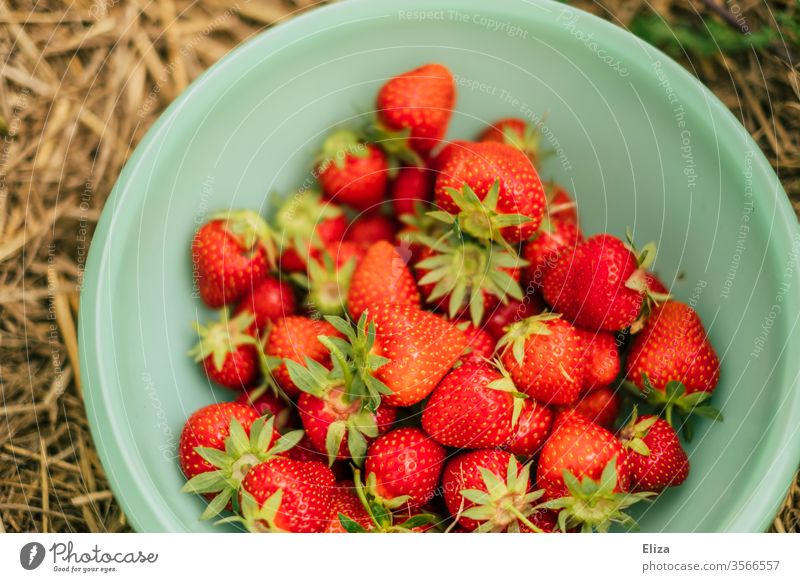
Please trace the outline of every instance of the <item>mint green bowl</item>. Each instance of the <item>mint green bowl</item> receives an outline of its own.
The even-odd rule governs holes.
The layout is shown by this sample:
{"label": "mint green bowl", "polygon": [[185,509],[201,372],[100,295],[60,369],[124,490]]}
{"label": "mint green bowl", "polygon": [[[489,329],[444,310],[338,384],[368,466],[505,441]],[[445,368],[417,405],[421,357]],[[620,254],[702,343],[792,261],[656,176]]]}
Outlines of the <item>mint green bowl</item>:
{"label": "mint green bowl", "polygon": [[81,302],[80,341],[86,407],[94,439],[114,492],[134,527],[140,531],[214,531],[214,526],[198,521],[203,501],[178,491],[183,481],[176,459],[176,446],[184,420],[198,407],[233,395],[210,385],[185,353],[194,341],[190,321],[210,316],[193,293],[189,247],[193,232],[211,211],[243,206],[267,211],[267,192],[288,192],[308,179],[312,154],[333,125],[369,110],[378,87],[390,76],[429,61],[443,62],[458,76],[459,94],[450,137],[474,137],[487,123],[507,114],[543,120],[543,134],[556,153],[545,164],[543,174],[567,185],[576,194],[585,231],[623,234],[629,225],[640,243],[655,239],[660,249],[656,268],[680,299],[695,304],[722,359],[722,379],[713,399],[726,418],[714,427],[703,423],[689,449],[693,466],[689,480],[639,513],[643,531],[764,531],[774,517],[800,459],[800,393],[798,389],[798,227],[776,175],[742,126],[710,92],[665,55],[621,29],[569,7],[548,1],[395,0],[344,2],[312,12],[261,34],[231,53],[188,88],[151,129],[123,171],[102,216],[90,252]]}

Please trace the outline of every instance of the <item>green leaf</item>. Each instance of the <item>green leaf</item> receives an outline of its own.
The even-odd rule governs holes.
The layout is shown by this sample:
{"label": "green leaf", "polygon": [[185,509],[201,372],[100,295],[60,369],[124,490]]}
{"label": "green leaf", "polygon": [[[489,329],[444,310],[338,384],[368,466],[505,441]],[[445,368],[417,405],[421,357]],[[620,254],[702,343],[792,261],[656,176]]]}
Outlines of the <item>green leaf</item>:
{"label": "green leaf", "polygon": [[214,497],[203,512],[200,517],[201,520],[207,520],[216,516],[225,509],[233,494],[233,490],[229,488],[222,490],[219,494]]}
{"label": "green leaf", "polygon": [[366,531],[362,526],[347,516],[340,512],[338,516],[339,521],[343,529],[348,533],[365,533]]}
{"label": "green leaf", "polygon": [[339,420],[330,424],[326,436],[326,448],[329,464],[331,466],[339,454],[339,453],[343,439],[347,430],[347,424],[343,421]]}
{"label": "green leaf", "polygon": [[230,457],[225,452],[218,449],[207,447],[201,447],[197,446],[194,451],[210,464],[220,469],[230,463]]}
{"label": "green leaf", "polygon": [[351,456],[356,465],[361,466],[367,451],[367,444],[366,440],[360,431],[355,426],[350,426],[347,431],[348,439],[348,448]]}
{"label": "green leaf", "polygon": [[217,470],[201,473],[195,476],[182,486],[180,491],[199,494],[212,493],[223,490],[227,483],[222,472]]}
{"label": "green leaf", "polygon": [[277,455],[291,449],[301,441],[304,435],[304,430],[296,430],[285,434],[280,437],[270,450],[270,455]]}

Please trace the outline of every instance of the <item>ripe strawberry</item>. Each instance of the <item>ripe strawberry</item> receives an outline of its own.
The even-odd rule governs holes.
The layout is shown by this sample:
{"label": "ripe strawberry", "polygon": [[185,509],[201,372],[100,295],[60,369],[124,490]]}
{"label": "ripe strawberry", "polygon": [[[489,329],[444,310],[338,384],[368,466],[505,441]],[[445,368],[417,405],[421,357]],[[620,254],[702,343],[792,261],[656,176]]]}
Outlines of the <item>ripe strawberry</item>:
{"label": "ripe strawberry", "polygon": [[578,479],[586,476],[597,481],[611,460],[616,458],[617,492],[627,490],[630,479],[630,469],[624,448],[612,433],[596,424],[580,414],[570,411],[564,411],[557,417],[553,431],[545,443],[539,459],[537,478],[538,487],[545,489],[546,498],[551,499],[567,496],[569,492],[562,473],[566,471]]}
{"label": "ripe strawberry", "polygon": [[259,417],[266,416],[275,418],[275,429],[281,432],[288,427],[291,420],[291,410],[286,401],[277,396],[265,386],[247,392],[243,392],[234,402],[252,407],[256,412]]}
{"label": "ripe strawberry", "polygon": [[327,322],[300,316],[290,316],[278,320],[272,328],[266,340],[264,347],[265,354],[270,362],[273,376],[280,386],[288,396],[293,397],[299,395],[299,390],[292,381],[284,363],[278,361],[287,358],[296,362],[303,362],[306,357],[326,366],[330,363],[329,351],[318,339],[319,335],[340,337],[339,332]]}
{"label": "ripe strawberry", "polygon": [[465,334],[468,344],[467,352],[461,359],[462,362],[481,362],[493,356],[495,349],[496,341],[485,329],[476,327],[470,321],[462,321],[455,324]]}
{"label": "ripe strawberry", "polygon": [[546,306],[538,294],[527,293],[523,298],[522,301],[510,299],[506,305],[500,304],[486,316],[485,320],[484,329],[497,340],[503,337],[506,333],[508,327],[512,324],[532,316],[537,315],[546,309]]}
{"label": "ripe strawberry", "polygon": [[442,139],[445,135],[455,101],[455,87],[453,78],[450,72],[445,66],[438,64],[428,64],[394,77],[382,86],[377,96],[376,105],[378,119],[384,133],[394,141],[382,142],[382,146],[399,157],[413,157],[403,150],[410,149],[420,155],[424,155],[431,151]]}
{"label": "ripe strawberry", "polygon": [[399,217],[404,214],[413,214],[415,210],[415,204],[431,201],[433,194],[433,173],[424,166],[404,166],[399,170],[390,187],[390,196],[393,202],[394,214]]}
{"label": "ripe strawberry", "polygon": [[376,206],[383,202],[386,193],[388,178],[388,167],[386,157],[379,148],[371,144],[363,143],[353,131],[345,129],[336,131],[325,140],[319,162],[317,166],[318,178],[325,198],[361,211],[367,210]]}
{"label": "ripe strawberry", "polygon": [[547,224],[542,226],[535,238],[525,244],[522,256],[529,264],[525,269],[525,279],[531,285],[537,288],[542,286],[545,274],[549,270],[555,266],[561,254],[574,254],[575,248],[583,239],[580,229],[577,224],[553,218],[549,220]]}
{"label": "ripe strawberry", "polygon": [[541,136],[537,127],[522,119],[509,117],[500,119],[487,128],[479,137],[478,141],[489,141],[503,143],[515,147],[524,153],[530,160],[533,165],[537,166],[541,159]]}
{"label": "ripe strawberry", "polygon": [[463,239],[454,231],[435,239],[423,235],[418,238],[425,246],[420,253],[420,261],[415,265],[419,286],[428,303],[447,310],[450,319],[468,313],[474,325],[480,324],[486,312],[490,311],[499,303],[514,299],[521,300],[524,296],[519,284],[521,262],[516,254],[495,245],[488,246]]}
{"label": "ripe strawberry", "polygon": [[367,476],[367,489],[378,499],[387,501],[393,509],[401,505],[416,508],[426,504],[433,497],[445,457],[445,450],[419,429],[413,428],[398,428],[377,438],[368,449],[365,465],[365,472]]}
{"label": "ripe strawberry", "polygon": [[530,465],[520,466],[513,456],[505,451],[484,449],[459,454],[449,461],[442,474],[442,485],[445,503],[451,515],[457,518],[457,523],[468,531],[489,532],[520,532],[523,525],[530,531],[542,531],[527,517],[534,512],[533,502],[541,497],[542,491],[530,492]]}
{"label": "ripe strawberry", "polygon": [[441,148],[437,154],[430,159],[429,167],[437,176],[445,166],[455,155],[467,150],[471,146],[473,142],[465,140],[454,140],[445,143],[444,147]]}
{"label": "ripe strawberry", "polygon": [[413,306],[388,303],[378,303],[369,308],[369,319],[376,324],[377,332],[374,353],[388,358],[388,362],[377,370],[376,377],[387,386],[391,393],[383,396],[382,401],[393,406],[409,406],[423,400],[435,387],[461,355],[468,344],[466,336],[451,323],[438,316]]}
{"label": "ripe strawberry", "polygon": [[540,226],[545,210],[545,196],[542,184],[536,171],[523,153],[511,146],[494,142],[481,142],[466,145],[453,154],[443,166],[436,180],[434,200],[444,211],[458,217],[460,228],[469,235],[484,240],[517,242],[530,238]]}
{"label": "ripe strawberry", "polygon": [[387,217],[380,214],[373,214],[359,217],[349,226],[345,236],[346,240],[368,247],[379,241],[394,242],[396,234],[396,227],[393,221]]}
{"label": "ripe strawberry", "polygon": [[678,301],[670,300],[652,311],[643,328],[632,340],[626,364],[626,376],[644,395],[651,403],[665,409],[668,423],[672,424],[672,412],[674,408],[683,415],[696,414],[717,420],[722,418],[718,410],[702,403],[709,399],[719,380],[720,368],[719,358],[709,340],[699,316],[691,307]]}
{"label": "ripe strawberry", "polygon": [[649,415],[638,417],[635,410],[629,423],[620,433],[620,438],[624,446],[628,448],[628,458],[631,468],[631,490],[660,492],[670,486],[680,486],[688,475],[690,464],[687,456],[674,429],[665,421],[657,416]]}
{"label": "ripe strawberry", "polygon": [[274,236],[265,221],[255,212],[244,210],[222,215],[216,215],[196,232],[192,245],[192,261],[195,280],[198,285],[200,297],[209,307],[217,308],[240,299],[267,275],[275,260]]}
{"label": "ripe strawberry", "polygon": [[600,426],[608,430],[613,430],[615,423],[620,411],[621,405],[621,398],[612,388],[602,388],[583,395],[580,399],[573,407],[574,410]]}
{"label": "ripe strawberry", "polygon": [[370,531],[373,527],[373,523],[371,518],[358,497],[355,492],[355,485],[351,482],[340,482],[333,488],[331,498],[331,515],[329,523],[325,529],[325,533],[347,533],[347,530],[343,527],[340,516],[344,516],[347,519],[356,523],[364,531]]}
{"label": "ripe strawberry", "polygon": [[560,185],[551,181],[543,183],[547,202],[547,215],[552,219],[578,224],[578,220],[577,207],[572,197],[566,189]]}
{"label": "ripe strawberry", "polygon": [[585,372],[583,340],[572,325],[560,318],[558,314],[544,313],[521,321],[510,326],[508,332],[498,343],[502,361],[515,383],[521,391],[545,404],[561,404],[570,405],[577,401],[583,383]]}
{"label": "ripe strawberry", "polygon": [[420,297],[414,279],[407,265],[392,244],[381,241],[371,246],[356,270],[353,276],[348,297],[348,310],[353,318],[358,319],[361,315],[371,304],[387,301],[399,304],[414,306],[420,306]]}
{"label": "ripe strawberry", "polygon": [[304,433],[303,436],[296,446],[287,451],[285,455],[286,457],[297,461],[308,462],[313,461],[325,464],[328,462],[327,457],[324,453],[320,453],[313,445],[308,435]]}
{"label": "ripe strawberry", "polygon": [[205,326],[194,321],[194,326],[199,338],[198,343],[189,351],[189,355],[202,364],[208,378],[220,385],[233,389],[243,390],[253,385],[259,374],[258,340],[250,334],[254,317],[247,313],[243,313],[231,319],[228,318],[227,311],[223,310],[220,321]]}
{"label": "ripe strawberry", "polygon": [[661,280],[658,276],[652,273],[648,272],[645,276],[647,282],[647,286],[651,293],[664,295],[668,295],[669,291],[665,284]]}
{"label": "ripe strawberry", "polygon": [[646,291],[644,269],[654,257],[655,248],[648,245],[639,258],[618,239],[606,234],[596,235],[577,245],[574,251],[561,256],[554,267],[545,273],[543,289],[544,298],[554,310],[563,313],[564,317],[577,325],[590,330],[603,330],[614,331],[621,330],[633,324],[642,309]]}
{"label": "ripe strawberry", "polygon": [[347,227],[347,220],[340,207],[328,201],[323,201],[319,193],[309,190],[305,190],[288,197],[277,210],[274,221],[279,245],[281,251],[280,266],[285,272],[304,272],[309,258],[317,258],[322,250],[342,240]]}
{"label": "ripe strawberry", "polygon": [[352,259],[357,267],[366,254],[366,248],[362,245],[348,241],[338,241],[337,243],[330,245],[326,248],[327,253],[333,260],[336,267],[340,269]]}
{"label": "ripe strawberry", "polygon": [[422,427],[433,439],[443,445],[458,448],[484,448],[501,446],[508,441],[517,425],[525,396],[518,391],[513,382],[493,365],[485,362],[465,363],[447,375],[432,392],[422,413]]}
{"label": "ripe strawberry", "polygon": [[330,524],[331,493],[336,481],[332,471],[322,463],[297,461],[281,456],[255,466],[249,470],[242,483],[241,507],[243,516],[227,520],[243,523],[249,531],[277,531],[299,533],[320,533]]}
{"label": "ripe strawberry", "polygon": [[290,284],[270,276],[267,276],[248,290],[236,308],[234,314],[245,312],[249,313],[254,317],[252,333],[257,337],[266,331],[270,323],[282,317],[293,315],[296,311],[294,293]]}
{"label": "ripe strawberry", "polygon": [[615,335],[608,332],[592,332],[575,327],[577,333],[584,339],[584,359],[586,363],[584,380],[581,392],[585,393],[609,386],[618,377],[621,367],[621,362],[619,346]]}
{"label": "ripe strawberry", "polygon": [[524,400],[517,424],[509,439],[503,446],[506,450],[515,455],[529,458],[538,452],[549,435],[553,422],[553,412],[547,407],[531,398]]}

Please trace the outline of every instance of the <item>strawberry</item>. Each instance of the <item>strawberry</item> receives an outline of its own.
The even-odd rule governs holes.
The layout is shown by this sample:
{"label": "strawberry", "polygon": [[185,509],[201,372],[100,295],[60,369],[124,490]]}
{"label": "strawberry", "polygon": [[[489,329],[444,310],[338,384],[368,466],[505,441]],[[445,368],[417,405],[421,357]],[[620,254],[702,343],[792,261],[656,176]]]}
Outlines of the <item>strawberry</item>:
{"label": "strawberry", "polygon": [[674,408],[683,416],[694,414],[721,421],[720,411],[704,403],[709,399],[719,380],[720,368],[719,358],[709,340],[699,316],[690,306],[673,299],[652,310],[643,328],[632,340],[626,364],[626,376],[643,394],[650,403],[664,409],[668,423],[672,424],[672,413]]}
{"label": "strawberry", "polygon": [[458,359],[468,344],[466,337],[457,327],[442,318],[413,306],[388,303],[378,303],[369,308],[369,319],[375,323],[377,331],[374,353],[389,359],[388,363],[377,369],[376,378],[386,385],[391,393],[382,397],[382,401],[393,406],[409,406],[421,401],[430,393]]}
{"label": "strawberry", "polygon": [[352,259],[357,267],[366,254],[366,248],[362,245],[348,241],[338,241],[337,243],[330,245],[326,248],[327,253],[333,260],[336,267],[340,269]]}
{"label": "strawberry", "polygon": [[342,523],[342,516],[347,520],[356,524],[363,531],[370,531],[373,527],[372,519],[355,492],[355,485],[350,482],[340,482],[333,488],[331,498],[331,515],[329,523],[324,531],[327,533],[348,533]]}
{"label": "strawberry", "polygon": [[235,402],[241,404],[252,407],[256,412],[258,416],[266,416],[275,418],[275,429],[281,432],[288,427],[291,420],[291,410],[286,401],[277,396],[274,391],[270,391],[266,385],[247,392],[241,393]]}
{"label": "strawberry", "polygon": [[533,165],[537,166],[541,158],[541,136],[537,127],[520,118],[507,117],[496,121],[479,136],[478,141],[488,141],[504,143],[520,150],[528,157]]}
{"label": "strawberry", "polygon": [[468,150],[473,142],[465,140],[453,140],[454,141],[445,142],[444,148],[443,146],[436,155],[430,158],[429,167],[437,176],[445,166],[455,155]]}
{"label": "strawberry", "polygon": [[621,367],[621,362],[619,346],[616,336],[608,332],[593,332],[575,328],[576,332],[584,339],[584,359],[586,363],[582,392],[585,393],[609,386],[618,377]]}
{"label": "strawberry", "polygon": [[387,217],[380,214],[374,214],[359,217],[349,226],[345,236],[346,240],[368,247],[379,241],[394,242],[397,230],[393,221]]}
{"label": "strawberry", "polygon": [[381,144],[389,153],[410,161],[417,161],[420,155],[426,155],[442,140],[447,130],[455,100],[455,84],[451,73],[445,66],[438,64],[427,64],[394,77],[382,86],[377,96],[376,105],[379,127],[384,136]]}
{"label": "strawberry", "polygon": [[331,500],[335,479],[331,470],[322,463],[297,461],[283,457],[277,457],[250,468],[242,483],[241,505],[242,515],[222,521],[243,523],[249,531],[269,531],[303,533],[319,533],[325,530],[330,522]]}
{"label": "strawberry", "polygon": [[689,460],[674,429],[665,420],[653,415],[638,416],[635,409],[631,419],[620,433],[620,439],[624,446],[628,448],[628,458],[631,469],[631,490],[660,492],[670,486],[679,486],[685,481],[689,471]]}
{"label": "strawberry", "polygon": [[386,193],[388,177],[388,168],[386,156],[377,146],[361,142],[357,134],[346,129],[336,131],[325,140],[317,167],[318,178],[324,197],[339,204],[343,204],[360,211],[364,211],[379,205],[384,199]]}
{"label": "strawberry", "polygon": [[469,235],[482,240],[518,242],[530,238],[539,227],[545,212],[545,195],[541,181],[536,171],[523,153],[511,146],[494,142],[480,142],[466,145],[450,156],[436,179],[434,201],[444,211],[457,217],[460,228]]}
{"label": "strawberry", "polygon": [[497,245],[488,246],[460,238],[455,231],[451,232],[436,239],[423,235],[417,237],[425,246],[420,253],[420,261],[415,265],[419,286],[428,303],[445,308],[451,319],[468,312],[473,325],[480,324],[486,312],[491,310],[500,302],[504,303],[512,299],[522,300],[524,294],[519,284],[520,268],[523,264],[517,255]]}
{"label": "strawberry", "polygon": [[320,453],[313,445],[307,434],[304,434],[298,444],[286,452],[285,456],[294,460],[306,462],[312,461],[319,462],[326,464],[329,463],[327,457],[324,453]]}
{"label": "strawberry", "polygon": [[501,446],[508,441],[519,420],[525,396],[518,391],[509,377],[486,361],[464,364],[448,374],[431,393],[422,414],[422,427],[433,439],[443,445],[458,448],[484,448]]}
{"label": "strawberry", "polygon": [[600,388],[582,396],[578,402],[573,406],[574,410],[600,426],[608,430],[613,430],[614,425],[619,414],[621,406],[621,398],[612,388]]}
{"label": "strawberry", "polygon": [[413,428],[398,428],[379,437],[369,446],[365,463],[365,472],[367,476],[366,488],[376,498],[388,503],[392,509],[402,506],[417,508],[428,503],[433,496],[445,458],[445,450],[419,429]]}
{"label": "strawberry", "polygon": [[234,314],[246,312],[252,314],[254,319],[252,333],[257,337],[266,331],[271,322],[288,315],[293,315],[296,311],[294,293],[290,284],[270,276],[267,276],[257,283],[247,292],[238,305]]}
{"label": "strawberry", "polygon": [[533,503],[543,495],[541,491],[530,492],[530,465],[520,466],[513,456],[505,451],[484,449],[459,454],[449,461],[442,474],[442,485],[445,503],[450,514],[456,518],[457,523],[468,531],[487,532],[520,532],[523,525],[528,531],[541,532],[540,528],[527,518],[534,512]]}
{"label": "strawberry", "polygon": [[[307,312],[324,315],[339,316],[345,314],[349,291],[353,275],[359,262],[358,252],[351,249],[342,242],[337,247],[336,251],[338,260],[333,258],[327,250],[322,251],[321,256],[316,259],[309,259],[307,267],[307,275],[293,273],[291,278],[300,287],[308,291],[304,302]],[[350,257],[343,264],[339,264],[339,260],[344,260],[348,253]]]}
{"label": "strawberry", "polygon": [[[212,405],[195,412],[184,427],[181,437],[181,464],[189,481],[183,486],[182,491],[204,495],[212,499],[200,519],[207,519],[216,515],[230,505],[251,466],[279,457],[294,446],[302,437],[302,431],[295,431],[282,436],[274,429],[274,419],[252,418],[256,413],[250,408],[233,402],[226,405]],[[245,424],[240,423],[237,417],[243,417]]]}
{"label": "strawberry", "polygon": [[217,308],[240,299],[267,275],[275,260],[274,236],[265,221],[255,212],[244,210],[216,215],[196,232],[192,245],[192,261],[195,281],[198,285],[200,298],[210,307]]}
{"label": "strawberry", "polygon": [[394,214],[399,217],[404,214],[413,214],[415,210],[415,205],[421,202],[427,202],[431,200],[433,195],[433,177],[432,172],[423,166],[403,166],[398,172],[390,187],[390,196],[393,202]]}
{"label": "strawberry", "polygon": [[545,300],[556,310],[563,313],[566,318],[580,326],[590,330],[603,330],[614,331],[621,330],[633,324],[642,309],[647,290],[644,270],[654,258],[654,245],[648,245],[638,257],[621,241],[610,235],[596,235],[577,245],[575,251],[561,256],[554,267],[545,273],[543,289]]}
{"label": "strawberry", "polygon": [[581,336],[576,332],[575,328],[557,314],[545,313],[526,319],[511,325],[507,333],[498,343],[502,361],[520,390],[543,403],[556,405],[561,404],[570,405],[577,401],[583,383],[585,372],[585,364],[583,358],[584,345]]}
{"label": "strawberry", "polygon": [[546,305],[537,294],[527,293],[521,301],[510,298],[506,305],[500,304],[485,317],[484,329],[497,340],[503,337],[506,333],[508,327],[512,324],[532,316],[537,315],[546,309]]}
{"label": "strawberry", "polygon": [[392,244],[384,241],[380,241],[371,246],[356,270],[353,276],[348,297],[348,309],[352,317],[356,319],[372,304],[385,301],[412,306],[420,306],[420,297],[414,279],[407,265]]}
{"label": "strawberry", "polygon": [[290,377],[285,365],[281,360],[288,358],[296,362],[303,362],[305,357],[327,366],[330,362],[328,349],[319,341],[318,336],[339,336],[339,332],[328,323],[324,321],[316,320],[301,316],[290,316],[278,320],[271,329],[264,346],[264,351],[276,381],[288,396],[293,397],[299,395],[299,390]]}
{"label": "strawberry", "polygon": [[661,294],[662,295],[668,295],[669,291],[665,284],[661,280],[658,276],[652,273],[648,272],[645,276],[647,282],[647,286],[651,293]]}
{"label": "strawberry", "polygon": [[548,181],[543,183],[547,202],[547,214],[551,219],[569,222],[578,225],[578,220],[577,207],[572,197],[566,189],[555,182]]}
{"label": "strawberry", "polygon": [[553,412],[547,407],[531,398],[524,400],[517,425],[503,448],[515,455],[529,458],[538,452],[549,435],[553,421]]}
{"label": "strawberry", "polygon": [[302,190],[288,197],[277,210],[274,221],[281,253],[280,266],[285,272],[301,272],[305,270],[308,259],[318,257],[322,249],[334,244],[342,239],[347,227],[347,220],[340,207],[330,202],[323,201],[319,193],[311,190]]}
{"label": "strawberry", "polygon": [[223,310],[220,321],[204,326],[194,321],[194,326],[199,338],[198,343],[189,351],[189,355],[202,364],[209,379],[228,388],[242,390],[252,386],[259,374],[260,365],[256,338],[251,335],[253,317],[247,313],[243,313],[231,319],[228,318],[227,310]]}
{"label": "strawberry", "polygon": [[493,356],[495,349],[496,341],[485,329],[476,327],[470,321],[461,321],[455,325],[465,334],[468,344],[467,352],[461,359],[462,362],[480,362]]}
{"label": "strawberry", "polygon": [[522,255],[529,264],[525,269],[525,278],[529,284],[537,288],[542,286],[545,274],[550,269],[555,266],[561,254],[574,254],[575,248],[583,239],[580,229],[577,224],[552,218],[539,231],[535,238],[525,244]]}

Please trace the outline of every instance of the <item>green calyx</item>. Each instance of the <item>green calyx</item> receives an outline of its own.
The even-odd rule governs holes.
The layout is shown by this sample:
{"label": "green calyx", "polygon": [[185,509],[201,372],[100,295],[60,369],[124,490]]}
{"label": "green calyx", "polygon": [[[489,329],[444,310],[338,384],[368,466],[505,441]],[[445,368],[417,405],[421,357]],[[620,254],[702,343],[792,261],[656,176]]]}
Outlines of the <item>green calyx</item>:
{"label": "green calyx", "polygon": [[224,221],[226,230],[238,239],[242,247],[252,252],[259,246],[263,247],[266,253],[268,262],[271,267],[275,267],[277,255],[276,235],[265,220],[257,213],[251,210],[238,210],[232,211],[215,213],[211,215],[211,219]]}
{"label": "green calyx", "polygon": [[222,309],[219,321],[205,326],[195,321],[193,326],[199,337],[199,341],[187,354],[196,361],[200,362],[211,356],[213,365],[217,371],[221,370],[228,355],[235,351],[238,346],[249,345],[259,346],[259,342],[247,332],[254,320],[252,314],[244,311],[230,320],[228,309]]}
{"label": "green calyx", "polygon": [[241,494],[241,515],[232,516],[216,521],[215,525],[230,523],[241,523],[250,533],[286,533],[276,525],[276,520],[282,501],[283,490],[278,488],[260,507],[252,495],[246,491]]}
{"label": "green calyx", "polygon": [[294,447],[303,437],[303,430],[293,431],[283,435],[270,447],[274,429],[274,417],[266,419],[262,417],[251,424],[249,436],[237,419],[232,417],[229,428],[229,436],[224,440],[225,450],[207,447],[196,447],[195,452],[216,469],[202,473],[192,478],[182,487],[181,491],[203,495],[214,494],[213,498],[201,516],[201,519],[208,519],[217,515],[226,507],[229,502],[238,503],[237,496],[243,479],[251,467],[264,462]]}
{"label": "green calyx", "polygon": [[712,396],[709,392],[699,391],[687,394],[685,385],[681,381],[674,380],[667,382],[663,391],[658,389],[652,385],[647,375],[643,373],[641,377],[642,387],[640,388],[631,382],[622,383],[629,393],[653,406],[658,412],[671,426],[676,427],[675,420],[679,421],[681,430],[687,441],[691,441],[693,433],[690,417],[698,416],[715,421],[723,421],[723,416],[718,409],[706,403]]}
{"label": "green calyx", "polygon": [[306,306],[326,316],[343,316],[346,312],[346,302],[353,274],[356,267],[355,258],[349,259],[341,268],[337,269],[329,253],[323,249],[321,261],[314,260],[308,261],[308,275],[296,273],[292,275],[291,279],[300,286],[307,290]]}
{"label": "green calyx", "polygon": [[659,417],[654,416],[643,420],[638,420],[638,408],[634,405],[630,420],[620,432],[619,437],[620,441],[625,447],[630,449],[640,455],[645,456],[650,456],[650,450],[644,439],[648,434],[650,429]]}
{"label": "green calyx", "polygon": [[639,501],[647,500],[656,495],[653,491],[633,494],[615,492],[618,480],[616,456],[605,467],[598,482],[586,476],[581,480],[565,469],[563,472],[564,483],[570,495],[546,502],[538,506],[539,509],[550,509],[559,511],[558,522],[560,529],[564,532],[576,528],[585,533],[594,532],[606,532],[614,522],[630,530],[639,528],[637,522],[624,511]]}
{"label": "green calyx", "polygon": [[331,466],[340,454],[341,445],[346,435],[348,449],[353,462],[358,466],[362,466],[367,450],[367,438],[375,438],[379,435],[374,413],[364,410],[358,410],[356,405],[356,410],[347,413],[345,418],[331,423],[326,436],[326,452]]}
{"label": "green calyx", "polygon": [[470,318],[475,325],[479,325],[483,318],[485,309],[484,300],[484,293],[497,297],[503,304],[507,303],[509,297],[519,300],[523,299],[523,292],[519,284],[507,271],[527,265],[519,256],[496,245],[486,246],[477,242],[464,239],[456,239],[453,231],[438,239],[423,235],[418,238],[433,251],[433,255],[417,263],[416,267],[429,271],[418,281],[420,285],[435,284],[427,299],[432,302],[449,295],[448,309],[449,315],[452,319],[465,308],[469,308]]}
{"label": "green calyx", "polygon": [[321,170],[324,171],[331,164],[340,169],[344,167],[347,158],[352,157],[363,159],[369,155],[369,150],[363,140],[358,133],[350,129],[339,129],[330,134],[323,143],[322,149],[316,161]]}
{"label": "green calyx", "polygon": [[435,211],[428,214],[447,224],[455,224],[459,230],[476,239],[486,242],[499,244],[513,253],[513,249],[503,236],[501,231],[505,228],[518,226],[530,222],[532,218],[518,214],[506,214],[497,212],[497,206],[499,194],[499,181],[495,181],[483,201],[466,183],[460,191],[452,188],[446,189],[459,210],[458,214],[453,215],[443,211]]}
{"label": "green calyx", "polygon": [[319,192],[312,190],[304,190],[287,197],[278,209],[275,215],[274,222],[276,229],[280,234],[278,245],[281,252],[292,248],[302,253],[309,245],[319,249],[324,246],[316,232],[317,226],[326,220],[340,216],[343,212],[334,205],[324,202]]}
{"label": "green calyx", "polygon": [[523,364],[525,355],[525,345],[528,338],[534,335],[550,335],[551,332],[546,323],[560,318],[562,314],[544,312],[538,315],[532,316],[512,324],[506,328],[506,334],[497,342],[497,350],[504,353],[511,349],[515,359],[521,366]]}
{"label": "green calyx", "polygon": [[555,150],[551,148],[541,149],[541,135],[538,129],[534,124],[526,123],[524,130],[521,134],[509,126],[503,127],[502,131],[504,143],[512,146],[523,152],[535,167],[541,162],[554,154]]}
{"label": "green calyx", "polygon": [[638,268],[628,279],[625,283],[626,287],[644,296],[645,300],[642,306],[641,312],[637,318],[631,325],[631,333],[639,333],[653,309],[671,298],[670,294],[659,293],[651,291],[648,284],[646,273],[651,268],[655,261],[657,253],[657,249],[654,241],[649,242],[640,250],[636,248],[631,230],[627,228],[626,235],[627,242],[625,246],[636,256]]}
{"label": "green calyx", "polygon": [[411,133],[411,129],[407,128],[400,130],[393,130],[388,128],[375,118],[372,123],[367,126],[365,130],[368,140],[381,148],[385,153],[389,159],[389,168],[395,168],[401,164],[416,166],[424,166],[425,163],[421,156],[411,147],[410,137]]}
{"label": "green calyx", "polygon": [[529,396],[519,391],[510,374],[504,366],[498,357],[491,362],[503,377],[490,383],[486,386],[491,389],[508,393],[512,396],[513,402],[511,428],[515,428],[518,423],[520,415],[524,406],[524,401]]}
{"label": "green calyx", "polygon": [[461,496],[475,505],[461,512],[459,516],[482,522],[475,532],[506,532],[519,533],[521,523],[533,532],[542,533],[541,529],[530,521],[529,516],[537,510],[532,504],[544,494],[543,490],[529,491],[530,463],[525,465],[519,471],[516,460],[512,456],[509,461],[505,481],[487,469],[481,467],[480,472],[486,489],[468,489],[460,491]]}

